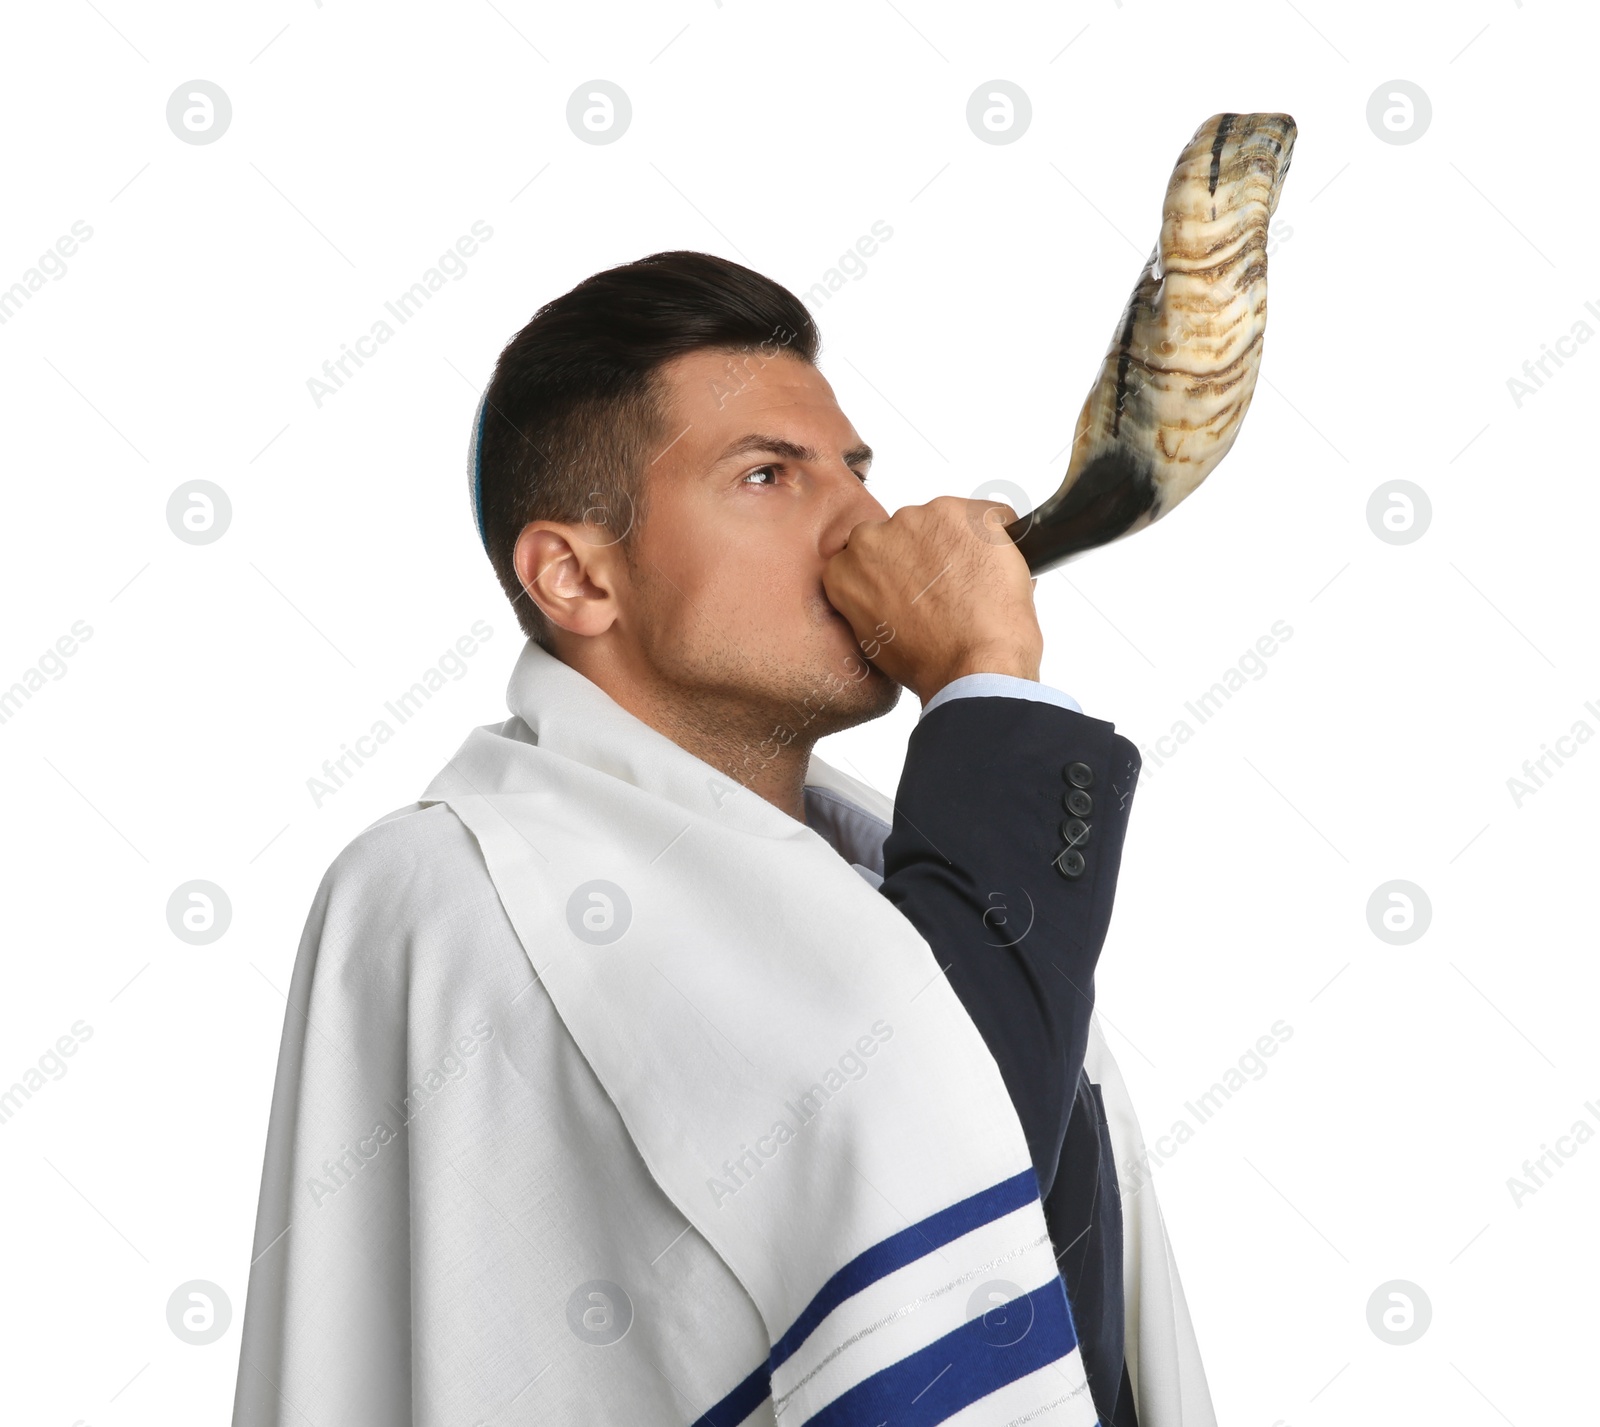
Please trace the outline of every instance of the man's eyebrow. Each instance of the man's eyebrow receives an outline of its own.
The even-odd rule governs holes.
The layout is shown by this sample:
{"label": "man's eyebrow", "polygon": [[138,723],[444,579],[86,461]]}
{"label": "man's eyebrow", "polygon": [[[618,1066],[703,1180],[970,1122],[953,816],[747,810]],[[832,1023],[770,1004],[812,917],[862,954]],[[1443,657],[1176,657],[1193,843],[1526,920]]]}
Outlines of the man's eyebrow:
{"label": "man's eyebrow", "polygon": [[[768,453],[787,460],[810,462],[816,462],[823,459],[815,449],[780,438],[760,433],[751,433],[734,440],[716,459],[717,466],[735,457],[756,453]],[[872,448],[863,443],[841,453],[844,464],[851,467],[871,463],[873,456]]]}

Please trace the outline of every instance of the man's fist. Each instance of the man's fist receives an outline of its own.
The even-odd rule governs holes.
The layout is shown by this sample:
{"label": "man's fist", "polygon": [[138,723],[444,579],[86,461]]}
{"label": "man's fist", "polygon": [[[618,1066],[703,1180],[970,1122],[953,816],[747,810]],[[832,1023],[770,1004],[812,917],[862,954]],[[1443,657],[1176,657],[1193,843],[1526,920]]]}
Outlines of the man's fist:
{"label": "man's fist", "polygon": [[[948,683],[969,673],[992,672],[1037,680],[1043,643],[1033,604],[1032,578],[1024,557],[1002,528],[1018,516],[1003,503],[941,496],[924,505],[903,507],[885,521],[865,521],[852,528],[845,547],[824,568],[826,597],[850,624],[865,648],[876,647],[871,661],[895,681],[912,690],[924,704]],[[886,640],[879,625],[887,624],[892,633]]]}

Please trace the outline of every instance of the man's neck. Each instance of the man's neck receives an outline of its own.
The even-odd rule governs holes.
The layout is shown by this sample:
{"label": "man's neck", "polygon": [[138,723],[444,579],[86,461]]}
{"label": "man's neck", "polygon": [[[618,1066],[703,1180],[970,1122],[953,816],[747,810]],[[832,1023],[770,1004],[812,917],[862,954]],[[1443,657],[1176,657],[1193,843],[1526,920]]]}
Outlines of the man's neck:
{"label": "man's neck", "polygon": [[669,705],[659,723],[636,710],[629,710],[687,751],[724,773],[730,780],[760,796],[797,821],[805,823],[804,784],[815,739],[792,735],[788,726],[767,724],[768,735],[745,734],[683,719]]}
{"label": "man's neck", "polygon": [[605,691],[619,706],[734,782],[761,797],[797,821],[805,822],[804,784],[813,745],[824,729],[797,733],[792,726],[799,721],[793,710],[759,712],[743,705],[734,705],[710,692],[664,688],[622,677],[606,661],[577,661],[563,660]]}

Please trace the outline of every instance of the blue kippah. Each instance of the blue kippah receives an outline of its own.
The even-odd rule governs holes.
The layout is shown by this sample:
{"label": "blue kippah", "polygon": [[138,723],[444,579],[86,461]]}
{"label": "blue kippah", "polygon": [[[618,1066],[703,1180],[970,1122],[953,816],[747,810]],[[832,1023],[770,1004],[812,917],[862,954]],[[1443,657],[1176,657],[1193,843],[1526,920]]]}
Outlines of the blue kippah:
{"label": "blue kippah", "polygon": [[468,459],[468,486],[475,522],[481,540],[487,552],[487,544],[482,505],[481,472],[482,440],[484,415],[488,401],[488,386],[478,405],[470,435]]}

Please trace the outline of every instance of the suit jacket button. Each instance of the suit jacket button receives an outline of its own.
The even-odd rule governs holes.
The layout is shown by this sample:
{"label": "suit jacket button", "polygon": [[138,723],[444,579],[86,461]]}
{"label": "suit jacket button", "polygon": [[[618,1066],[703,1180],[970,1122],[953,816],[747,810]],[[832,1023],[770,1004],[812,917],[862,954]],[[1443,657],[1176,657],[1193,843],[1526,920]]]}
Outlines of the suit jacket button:
{"label": "suit jacket button", "polygon": [[1076,879],[1082,876],[1086,866],[1086,861],[1082,853],[1075,848],[1068,847],[1056,860],[1055,865],[1062,874],[1069,879]]}
{"label": "suit jacket button", "polygon": [[1088,764],[1078,761],[1067,764],[1064,770],[1064,777],[1074,788],[1085,789],[1093,785],[1093,771]]}
{"label": "suit jacket button", "polygon": [[1090,825],[1079,818],[1069,818],[1061,825],[1061,833],[1069,848],[1080,848],[1086,844],[1090,835]]}
{"label": "suit jacket button", "polygon": [[1086,817],[1093,811],[1093,800],[1090,794],[1081,789],[1073,788],[1068,791],[1064,798],[1064,805],[1067,811],[1078,817]]}

